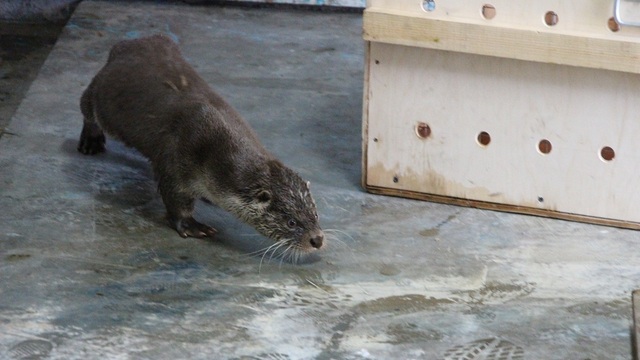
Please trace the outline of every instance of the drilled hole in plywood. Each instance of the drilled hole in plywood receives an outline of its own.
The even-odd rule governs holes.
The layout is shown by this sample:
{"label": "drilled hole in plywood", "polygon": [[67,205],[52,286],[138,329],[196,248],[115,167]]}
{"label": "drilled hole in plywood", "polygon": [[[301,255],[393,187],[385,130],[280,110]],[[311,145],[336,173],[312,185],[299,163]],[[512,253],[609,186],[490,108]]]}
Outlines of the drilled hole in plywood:
{"label": "drilled hole in plywood", "polygon": [[612,17],[608,19],[608,27],[612,32],[616,32],[620,30],[620,27],[614,17]]}
{"label": "drilled hole in plywood", "polygon": [[477,136],[477,141],[479,145],[483,146],[487,146],[491,142],[491,138],[490,134],[484,131],[481,131]]}
{"label": "drilled hole in plywood", "polygon": [[425,123],[420,123],[416,125],[416,130],[415,128],[416,133],[419,138],[424,139],[428,138],[431,134],[431,129],[429,125]]}
{"label": "drilled hole in plywood", "polygon": [[542,139],[538,144],[538,150],[541,154],[545,154],[545,155],[550,153],[552,149],[552,145],[550,141],[546,139]]}
{"label": "drilled hole in plywood", "polygon": [[606,161],[612,161],[615,157],[615,152],[611,147],[607,146],[606,146],[602,148],[600,152],[600,156],[601,160]]}
{"label": "drilled hole in plywood", "polygon": [[435,0],[423,0],[422,5],[423,10],[429,12],[434,11],[436,7]]}
{"label": "drilled hole in plywood", "polygon": [[496,10],[494,6],[490,4],[484,4],[482,8],[482,15],[485,19],[489,20],[493,19],[496,15]]}
{"label": "drilled hole in plywood", "polygon": [[558,22],[558,14],[553,11],[549,11],[545,14],[544,19],[544,21],[546,25],[551,26],[555,26]]}

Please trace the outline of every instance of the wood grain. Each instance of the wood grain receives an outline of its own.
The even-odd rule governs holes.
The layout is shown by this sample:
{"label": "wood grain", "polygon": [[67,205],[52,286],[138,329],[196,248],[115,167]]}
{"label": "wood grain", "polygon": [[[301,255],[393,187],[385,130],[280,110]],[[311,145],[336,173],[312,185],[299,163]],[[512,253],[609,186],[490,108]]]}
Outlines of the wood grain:
{"label": "wood grain", "polygon": [[[640,222],[640,192],[636,191],[640,180],[640,121],[640,102],[635,100],[640,92],[640,75],[610,71],[484,56],[472,54],[371,42],[368,46],[363,134],[364,185],[368,188],[386,188],[396,194],[433,194],[423,197],[444,196],[499,205],[498,209],[633,228]],[[422,138],[416,134],[416,128],[424,123],[430,127],[429,137]],[[612,152],[601,155],[604,148],[610,148]]]}
{"label": "wood grain", "polygon": [[459,18],[455,19],[429,18],[419,12],[412,13],[371,7],[365,10],[363,20],[363,35],[365,40],[370,41],[476,54],[540,62],[628,72],[633,73],[640,73],[640,42],[638,37],[614,37],[599,34],[595,35],[578,31],[551,31],[542,25],[538,28],[524,28],[489,25]]}
{"label": "wood grain", "polygon": [[[594,217],[578,214],[565,213],[561,212],[514,205],[487,202],[425,193],[371,186],[367,186],[366,190],[371,193],[376,194],[420,200],[451,205],[495,211],[528,215],[570,221],[600,225],[629,229],[636,230],[640,230],[640,223],[636,222],[623,221],[612,219]],[[640,298],[635,302],[638,314],[636,318],[636,333],[640,322]],[[638,292],[636,298],[640,297],[640,291],[635,291]]]}

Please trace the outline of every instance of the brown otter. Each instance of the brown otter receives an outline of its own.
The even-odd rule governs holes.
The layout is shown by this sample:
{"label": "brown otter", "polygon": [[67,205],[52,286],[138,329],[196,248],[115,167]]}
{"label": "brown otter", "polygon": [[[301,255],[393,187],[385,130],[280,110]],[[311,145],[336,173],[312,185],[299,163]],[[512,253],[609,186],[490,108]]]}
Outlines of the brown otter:
{"label": "brown otter", "polygon": [[85,120],[77,150],[84,154],[95,154],[105,151],[105,137],[103,131],[139,151],[150,160],[170,225],[183,237],[211,237],[217,232],[214,228],[197,222],[192,216],[195,200],[202,198],[232,213],[264,235],[281,244],[281,248],[306,252],[323,246],[324,234],[319,225],[315,203],[309,191],[309,183],[284,165],[265,149],[254,132],[241,116],[199,76],[183,57],[176,43],[162,34],[145,38],[121,41],[111,49],[106,65],[99,71],[83,94],[79,103]]}

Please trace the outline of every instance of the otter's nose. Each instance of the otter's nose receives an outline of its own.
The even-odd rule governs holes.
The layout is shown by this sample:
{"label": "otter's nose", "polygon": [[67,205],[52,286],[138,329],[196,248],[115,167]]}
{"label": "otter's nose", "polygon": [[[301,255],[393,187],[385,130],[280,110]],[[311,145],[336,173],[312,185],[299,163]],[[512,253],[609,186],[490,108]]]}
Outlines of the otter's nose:
{"label": "otter's nose", "polygon": [[312,247],[318,249],[322,247],[324,239],[324,236],[322,232],[320,232],[320,233],[312,235],[310,239],[310,243]]}

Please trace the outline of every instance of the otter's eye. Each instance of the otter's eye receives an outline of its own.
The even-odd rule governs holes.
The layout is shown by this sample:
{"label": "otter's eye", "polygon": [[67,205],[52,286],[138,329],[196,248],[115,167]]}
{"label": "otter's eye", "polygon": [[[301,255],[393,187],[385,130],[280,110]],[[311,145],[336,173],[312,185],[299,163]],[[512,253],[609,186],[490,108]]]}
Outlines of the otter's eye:
{"label": "otter's eye", "polygon": [[290,228],[294,228],[297,224],[295,220],[293,219],[289,219],[287,223],[287,226]]}

